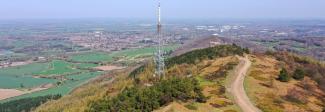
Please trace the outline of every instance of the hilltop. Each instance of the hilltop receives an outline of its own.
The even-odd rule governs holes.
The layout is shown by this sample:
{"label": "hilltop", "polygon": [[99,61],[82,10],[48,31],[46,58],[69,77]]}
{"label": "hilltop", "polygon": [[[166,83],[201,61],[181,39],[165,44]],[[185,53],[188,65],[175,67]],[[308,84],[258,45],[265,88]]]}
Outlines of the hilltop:
{"label": "hilltop", "polygon": [[166,62],[166,73],[164,78],[160,80],[153,76],[154,72],[154,66],[153,62],[149,60],[145,64],[114,71],[106,75],[104,75],[76,89],[68,95],[56,100],[49,101],[34,110],[38,112],[55,111],[67,111],[71,112],[90,111],[147,111],[168,112],[173,111],[177,112],[200,111],[214,111],[237,112],[242,111],[242,107],[238,103],[234,94],[230,90],[239,70],[243,67],[243,58],[246,57],[247,61],[252,63],[248,67],[245,73],[244,88],[250,103],[262,111],[269,112],[304,111],[320,112],[325,106],[325,79],[325,67],[323,63],[309,58],[285,52],[269,52],[257,54],[250,53],[248,49],[240,47],[236,45],[216,45],[218,46],[193,50],[173,57],[169,57]]}

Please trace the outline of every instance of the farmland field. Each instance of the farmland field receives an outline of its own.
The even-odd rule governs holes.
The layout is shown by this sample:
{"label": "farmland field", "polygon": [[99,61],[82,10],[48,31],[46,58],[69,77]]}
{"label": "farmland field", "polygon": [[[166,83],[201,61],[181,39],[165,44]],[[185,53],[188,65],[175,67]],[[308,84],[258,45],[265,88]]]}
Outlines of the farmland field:
{"label": "farmland field", "polygon": [[44,84],[48,83],[52,83],[56,80],[51,79],[35,78],[31,75],[35,75],[34,74],[45,69],[47,69],[48,65],[47,63],[32,63],[34,64],[30,64],[21,66],[6,68],[0,70],[0,88],[12,89],[13,88],[21,88],[22,85],[25,88],[29,88]]}
{"label": "farmland field", "polygon": [[77,63],[79,64],[74,64],[75,67],[82,68],[92,68],[98,66],[97,64],[87,63]]}
{"label": "farmland field", "polygon": [[46,70],[36,74],[47,75],[61,75],[67,73],[71,73],[80,72],[81,70],[74,68],[73,69],[73,64],[71,64],[71,63],[60,60],[53,60],[49,65],[48,69],[44,69]]}
{"label": "farmland field", "polygon": [[84,73],[76,75],[70,76],[69,75],[69,79],[74,79],[72,80],[68,80],[66,81],[62,84],[56,87],[55,87],[45,90],[40,91],[27,94],[20,96],[15,97],[0,101],[0,103],[3,102],[19,99],[24,98],[33,97],[49,95],[54,95],[59,94],[63,95],[67,94],[73,90],[74,88],[78,87],[83,84],[87,82],[90,79],[100,75],[102,73],[100,72],[87,72],[89,73]]}
{"label": "farmland field", "polygon": [[[154,51],[155,53],[156,48],[154,47],[147,47],[149,48],[134,49],[130,49],[118,52],[113,53],[112,55],[117,56],[123,56],[127,58],[125,59],[132,59],[137,58],[143,56],[148,56],[153,55]],[[176,45],[172,45],[170,46],[164,47],[165,52],[166,51],[169,51],[174,49],[178,47]]]}
{"label": "farmland field", "polygon": [[[41,85],[48,84],[52,84],[57,85],[58,81],[60,84],[59,85],[49,89],[35,92],[7,99],[2,101],[8,101],[16,99],[24,98],[28,97],[43,96],[53,94],[59,94],[64,95],[68,93],[72,90],[88,80],[101,74],[101,72],[90,72],[87,70],[81,70],[77,68],[90,68],[98,66],[97,64],[85,63],[72,63],[61,60],[54,60],[49,62],[43,63],[34,63],[26,65],[6,68],[0,69],[0,88],[5,89],[27,89],[37,87]],[[66,80],[61,79],[47,78],[40,78],[34,76],[51,76],[49,77],[56,76],[57,74],[66,78]],[[76,72],[77,74],[66,76],[67,74],[71,74]]]}
{"label": "farmland field", "polygon": [[17,76],[4,75],[0,75],[1,79],[0,77],[0,88],[5,89],[21,88],[22,85],[25,88],[30,88],[44,84],[50,83],[54,83],[56,81],[53,79],[38,78],[34,78],[31,76],[21,76],[15,77]]}
{"label": "farmland field", "polygon": [[[124,59],[131,60],[140,57],[144,56],[148,56],[153,55],[154,51],[155,51],[155,47],[149,47],[147,48],[133,49],[129,49],[120,51],[112,52],[112,53],[94,52],[88,52],[75,55],[70,57],[70,60],[81,62],[109,62],[113,61],[114,58],[121,57]],[[170,46],[163,47],[165,51],[169,51],[174,49],[177,48],[177,45],[170,45]]]}
{"label": "farmland field", "polygon": [[45,70],[48,68],[48,64],[46,63],[32,63],[34,64],[30,64],[21,66],[6,68],[1,69],[0,71],[0,75],[11,75],[15,76],[28,75],[32,75],[40,71]]}
{"label": "farmland field", "polygon": [[86,52],[88,53],[84,53],[72,56],[73,57],[70,57],[71,60],[81,62],[94,62],[107,61],[111,61],[113,59],[112,56],[106,53],[98,52]]}

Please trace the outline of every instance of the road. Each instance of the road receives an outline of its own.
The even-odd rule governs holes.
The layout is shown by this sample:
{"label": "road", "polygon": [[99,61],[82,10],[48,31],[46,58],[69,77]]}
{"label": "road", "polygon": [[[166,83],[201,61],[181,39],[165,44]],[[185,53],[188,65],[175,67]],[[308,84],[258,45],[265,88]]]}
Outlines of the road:
{"label": "road", "polygon": [[229,90],[232,95],[233,96],[236,103],[241,109],[244,112],[262,112],[257,107],[253,105],[251,101],[249,99],[245,91],[244,86],[244,80],[248,70],[249,69],[251,65],[251,61],[249,60],[247,56],[245,58],[243,57],[239,57],[240,61],[240,63],[238,67],[237,67],[234,76],[235,74],[235,76]]}

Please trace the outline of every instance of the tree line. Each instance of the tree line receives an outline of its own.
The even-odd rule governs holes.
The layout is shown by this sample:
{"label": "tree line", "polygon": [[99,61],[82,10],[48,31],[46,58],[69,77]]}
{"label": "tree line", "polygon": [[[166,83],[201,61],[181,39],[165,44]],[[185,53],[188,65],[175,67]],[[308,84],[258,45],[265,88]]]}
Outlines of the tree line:
{"label": "tree line", "polygon": [[[218,46],[201,49],[194,50],[178,56],[172,57],[169,58],[165,60],[166,68],[169,68],[173,66],[173,65],[186,63],[189,64],[193,64],[196,62],[206,59],[212,59],[220,57],[224,57],[229,56],[238,55],[242,56],[245,53],[250,53],[249,49],[247,48],[240,48],[242,47],[235,45],[237,44],[234,44],[230,45],[220,45]],[[139,67],[132,72],[131,72],[129,76],[134,78],[144,70],[144,67],[145,69],[147,65],[146,64]]]}
{"label": "tree line", "polygon": [[50,100],[55,100],[60,98],[62,96],[60,95],[49,95],[45,96],[41,96],[37,97],[27,98],[16,100],[11,101],[3,103],[0,103],[0,112],[29,112],[33,110],[33,109],[46,102]]}
{"label": "tree line", "polygon": [[206,59],[214,59],[214,58],[230,56],[235,55],[241,55],[241,57],[244,53],[248,53],[247,54],[250,52],[248,48],[241,48],[241,47],[234,44],[232,45],[221,45],[213,47],[206,48],[204,49],[200,49],[188,52],[179,56],[174,57],[167,59],[166,64],[167,68],[172,66],[176,64],[183,64],[181,63],[193,64],[197,61],[200,61]]}

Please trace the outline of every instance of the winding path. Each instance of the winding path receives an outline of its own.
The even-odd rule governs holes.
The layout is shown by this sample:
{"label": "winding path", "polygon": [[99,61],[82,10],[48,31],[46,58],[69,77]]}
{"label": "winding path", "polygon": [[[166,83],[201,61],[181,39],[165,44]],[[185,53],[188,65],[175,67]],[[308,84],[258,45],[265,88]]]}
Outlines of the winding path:
{"label": "winding path", "polygon": [[234,75],[235,75],[233,82],[232,82],[229,90],[230,92],[233,96],[236,103],[241,109],[244,112],[262,112],[257,107],[253,105],[251,101],[249,99],[245,91],[244,86],[244,81],[246,74],[248,70],[251,65],[251,61],[249,60],[247,56],[245,58],[241,57],[239,57],[240,61],[240,63],[238,67],[237,67]]}

